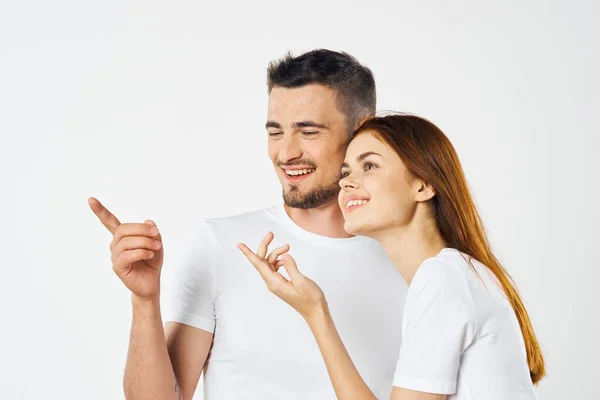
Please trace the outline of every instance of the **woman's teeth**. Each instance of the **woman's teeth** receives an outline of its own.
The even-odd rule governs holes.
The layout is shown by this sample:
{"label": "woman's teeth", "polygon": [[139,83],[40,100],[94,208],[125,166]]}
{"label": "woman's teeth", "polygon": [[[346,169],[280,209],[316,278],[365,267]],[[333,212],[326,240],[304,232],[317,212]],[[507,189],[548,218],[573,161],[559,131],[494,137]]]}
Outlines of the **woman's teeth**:
{"label": "woman's teeth", "polygon": [[316,169],[313,168],[312,169],[294,170],[287,170],[285,171],[287,175],[292,176],[297,176],[307,174],[312,172]]}
{"label": "woman's teeth", "polygon": [[347,202],[346,208],[348,208],[352,206],[364,205],[365,204],[369,201],[367,200],[352,200]]}

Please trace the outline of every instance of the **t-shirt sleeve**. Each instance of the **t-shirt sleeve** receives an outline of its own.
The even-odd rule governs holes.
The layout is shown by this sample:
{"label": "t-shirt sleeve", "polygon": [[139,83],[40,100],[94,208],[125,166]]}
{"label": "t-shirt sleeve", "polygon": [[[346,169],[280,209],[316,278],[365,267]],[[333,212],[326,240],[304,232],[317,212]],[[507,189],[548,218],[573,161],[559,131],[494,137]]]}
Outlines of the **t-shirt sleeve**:
{"label": "t-shirt sleeve", "polygon": [[456,390],[457,375],[462,352],[472,343],[477,331],[477,321],[475,310],[467,284],[460,272],[453,265],[434,259],[425,262],[418,270],[411,284],[407,298],[403,328],[403,339],[393,382],[394,386],[417,391],[440,394],[454,394]]}
{"label": "t-shirt sleeve", "polygon": [[215,264],[216,238],[208,222],[204,220],[184,249],[176,264],[177,269],[167,295],[166,307],[163,316],[164,322],[172,321],[192,326],[213,333],[215,325],[215,310],[214,306],[215,288]]}

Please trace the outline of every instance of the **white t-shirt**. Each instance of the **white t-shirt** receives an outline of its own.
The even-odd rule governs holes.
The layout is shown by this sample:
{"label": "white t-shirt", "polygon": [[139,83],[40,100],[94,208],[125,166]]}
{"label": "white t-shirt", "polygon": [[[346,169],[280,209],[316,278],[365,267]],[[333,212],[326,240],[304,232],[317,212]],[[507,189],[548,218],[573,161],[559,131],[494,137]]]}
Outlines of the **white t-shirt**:
{"label": "white t-shirt", "polygon": [[402,317],[407,286],[379,244],[367,237],[328,238],[305,231],[291,220],[282,206],[230,217],[206,220],[190,248],[190,253],[174,281],[164,316],[165,321],[175,321],[215,333],[204,377],[204,400],[254,399],[267,400],[336,399],[324,362],[308,325],[296,311],[269,291],[259,274],[236,246],[241,241],[254,250],[269,230],[276,236],[269,250],[287,243],[291,246],[290,254],[294,257],[301,272],[315,281],[325,293],[331,313],[341,337],[362,377],[380,400],[389,398],[402,336]]}
{"label": "white t-shirt", "polygon": [[495,277],[486,266],[455,249],[445,248],[436,256],[425,261],[418,269],[410,285],[405,306],[403,326],[403,341],[394,378],[394,386],[418,391],[450,395],[447,399],[458,400],[530,400],[536,398],[528,367],[525,345],[516,315]]}

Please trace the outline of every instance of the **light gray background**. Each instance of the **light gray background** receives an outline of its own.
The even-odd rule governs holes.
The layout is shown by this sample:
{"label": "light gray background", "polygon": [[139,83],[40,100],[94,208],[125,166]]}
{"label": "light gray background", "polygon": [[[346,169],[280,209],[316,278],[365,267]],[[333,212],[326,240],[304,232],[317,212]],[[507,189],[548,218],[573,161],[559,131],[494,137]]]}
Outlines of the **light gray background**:
{"label": "light gray background", "polygon": [[379,109],[416,112],[435,121],[450,137],[458,151],[496,251],[518,283],[541,342],[548,365],[548,376],[538,388],[539,399],[599,399],[598,246],[600,214],[599,169],[599,5],[593,1],[399,2],[304,2],[258,1],[239,4],[191,1],[3,1],[0,7],[0,86],[1,262],[0,397],[8,399],[120,399],[131,311],[128,293],[110,269],[109,236],[87,207],[87,196],[97,196],[125,222],[153,218],[163,232],[166,252],[165,287],[172,277],[174,256],[200,216],[222,216],[279,203],[280,188],[267,157],[264,125],[266,114],[265,68],[268,62],[290,50],[299,52],[319,47],[348,51],[374,70],[378,86]]}

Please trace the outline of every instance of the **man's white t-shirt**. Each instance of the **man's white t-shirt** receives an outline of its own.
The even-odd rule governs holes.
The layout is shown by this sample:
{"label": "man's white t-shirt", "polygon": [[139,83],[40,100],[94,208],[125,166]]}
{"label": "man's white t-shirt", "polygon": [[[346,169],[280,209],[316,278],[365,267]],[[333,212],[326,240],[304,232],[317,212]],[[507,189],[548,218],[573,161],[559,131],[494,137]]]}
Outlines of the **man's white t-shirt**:
{"label": "man's white t-shirt", "polygon": [[409,288],[405,306],[403,326],[403,340],[394,379],[394,386],[418,391],[450,395],[448,400],[530,400],[536,398],[528,367],[525,345],[516,315],[494,275],[486,266],[455,249],[445,248],[436,256],[425,261],[416,272]]}
{"label": "man's white t-shirt", "polygon": [[255,399],[265,400],[336,399],[322,356],[309,327],[300,315],[282,300],[270,293],[260,275],[235,245],[242,242],[254,250],[269,230],[276,236],[269,250],[287,243],[300,271],[315,281],[325,293],[333,319],[341,337],[361,376],[379,399],[389,399],[402,336],[402,319],[407,286],[377,241],[365,237],[329,238],[311,233],[297,226],[289,217],[282,205],[263,210],[230,217],[205,220],[189,249],[190,253],[181,267],[170,291],[169,301],[164,313],[164,320],[184,323],[215,334],[204,375],[204,400]]}

